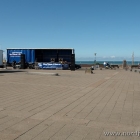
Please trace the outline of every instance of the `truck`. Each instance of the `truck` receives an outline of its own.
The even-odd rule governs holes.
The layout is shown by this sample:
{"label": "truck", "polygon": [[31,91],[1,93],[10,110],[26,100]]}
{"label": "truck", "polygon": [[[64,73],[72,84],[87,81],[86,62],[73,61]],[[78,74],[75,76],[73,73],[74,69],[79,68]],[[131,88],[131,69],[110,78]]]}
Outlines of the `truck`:
{"label": "truck", "polygon": [[3,68],[3,50],[0,50],[0,68]]}
{"label": "truck", "polygon": [[[75,56],[75,50],[72,48],[7,48],[7,65],[12,66],[13,61],[14,63],[15,61],[18,66],[21,62],[21,54],[24,54],[25,56],[25,63],[26,67],[33,68],[35,68],[35,65],[37,61],[39,64],[39,66],[41,66],[45,65],[45,68],[47,68],[46,65],[56,64],[67,63],[70,67],[72,60],[71,62],[72,57],[71,57],[73,53]],[[74,66],[75,64],[75,57],[74,59]]]}

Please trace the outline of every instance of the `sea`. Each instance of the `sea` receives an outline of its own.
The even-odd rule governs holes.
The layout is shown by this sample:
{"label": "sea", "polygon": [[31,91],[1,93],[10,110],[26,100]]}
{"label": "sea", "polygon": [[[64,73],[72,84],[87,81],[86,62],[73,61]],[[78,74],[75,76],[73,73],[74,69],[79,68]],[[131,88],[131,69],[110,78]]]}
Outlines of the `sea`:
{"label": "sea", "polygon": [[[123,63],[123,61],[96,61],[96,63],[103,64],[105,62],[107,62],[112,65],[122,65]],[[76,64],[94,64],[94,61],[76,61]],[[134,61],[134,65],[136,65],[140,64],[140,61]],[[132,65],[132,61],[127,61],[127,65]]]}

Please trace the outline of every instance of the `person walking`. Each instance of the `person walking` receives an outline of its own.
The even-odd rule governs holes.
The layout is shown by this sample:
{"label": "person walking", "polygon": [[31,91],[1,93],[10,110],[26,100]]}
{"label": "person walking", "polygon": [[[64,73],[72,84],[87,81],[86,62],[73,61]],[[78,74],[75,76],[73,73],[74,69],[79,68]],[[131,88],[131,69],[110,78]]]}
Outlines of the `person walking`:
{"label": "person walking", "polygon": [[91,74],[93,74],[94,66],[91,66]]}

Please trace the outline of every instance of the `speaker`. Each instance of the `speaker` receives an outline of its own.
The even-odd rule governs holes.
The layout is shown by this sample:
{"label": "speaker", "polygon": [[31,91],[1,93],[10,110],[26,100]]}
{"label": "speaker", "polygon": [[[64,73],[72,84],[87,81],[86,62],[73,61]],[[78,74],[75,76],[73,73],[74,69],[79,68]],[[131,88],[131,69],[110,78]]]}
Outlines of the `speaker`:
{"label": "speaker", "polygon": [[55,62],[55,58],[51,58],[51,62]]}
{"label": "speaker", "polygon": [[21,69],[25,69],[25,54],[21,54]]}
{"label": "speaker", "polygon": [[71,54],[71,65],[70,69],[73,71],[75,71],[75,54]]}
{"label": "speaker", "polygon": [[75,54],[71,54],[71,63],[75,63]]}
{"label": "speaker", "polygon": [[38,59],[36,57],[35,62],[38,62]]}
{"label": "speaker", "polygon": [[59,62],[63,61],[63,58],[59,58]]}

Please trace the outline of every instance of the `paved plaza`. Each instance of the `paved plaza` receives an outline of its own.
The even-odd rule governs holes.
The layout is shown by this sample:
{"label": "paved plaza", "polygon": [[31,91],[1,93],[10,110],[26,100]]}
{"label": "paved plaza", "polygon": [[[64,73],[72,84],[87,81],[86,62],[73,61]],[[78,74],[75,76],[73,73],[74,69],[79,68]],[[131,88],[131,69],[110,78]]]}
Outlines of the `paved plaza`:
{"label": "paved plaza", "polygon": [[[87,73],[83,70],[72,71],[68,70],[25,70],[18,72],[0,72],[0,140],[125,140],[129,140],[133,139],[136,140],[140,139],[140,72],[126,71],[121,69],[111,70],[104,70],[94,70],[94,74]],[[105,136],[113,133],[111,132],[120,132],[119,136],[115,133],[114,136]],[[54,72],[59,74],[59,76],[49,75],[45,73],[54,73]],[[39,72],[41,73],[34,73]]]}

